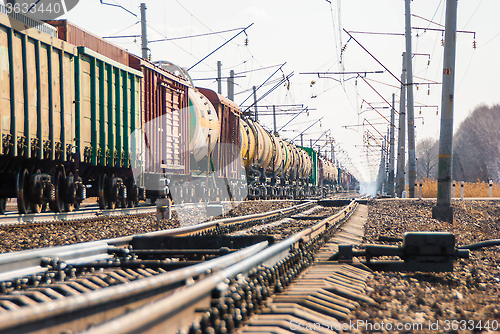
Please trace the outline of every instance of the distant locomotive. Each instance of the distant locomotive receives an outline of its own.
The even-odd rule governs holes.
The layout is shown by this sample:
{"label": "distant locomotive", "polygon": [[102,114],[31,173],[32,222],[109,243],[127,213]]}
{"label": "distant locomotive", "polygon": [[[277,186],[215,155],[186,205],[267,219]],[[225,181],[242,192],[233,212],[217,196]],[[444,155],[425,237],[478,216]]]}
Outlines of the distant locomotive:
{"label": "distant locomotive", "polygon": [[25,29],[25,23],[9,19],[0,4],[0,52],[0,74],[0,127],[2,142],[0,153],[0,213],[4,212],[7,198],[16,198],[19,213],[40,212],[48,208],[56,212],[76,210],[86,197],[97,197],[101,208],[131,207],[148,198],[152,201],[167,196],[173,197],[175,201],[195,201],[204,197],[222,199],[225,192],[231,199],[237,199],[248,198],[301,198],[312,195],[319,196],[341,185],[340,181],[355,182],[350,175],[340,172],[331,161],[319,156],[311,149],[298,147],[268,132],[258,123],[242,117],[240,108],[233,102],[209,89],[196,89],[186,72],[169,62],[151,63],[133,55],[63,20],[41,25],[41,29]]}

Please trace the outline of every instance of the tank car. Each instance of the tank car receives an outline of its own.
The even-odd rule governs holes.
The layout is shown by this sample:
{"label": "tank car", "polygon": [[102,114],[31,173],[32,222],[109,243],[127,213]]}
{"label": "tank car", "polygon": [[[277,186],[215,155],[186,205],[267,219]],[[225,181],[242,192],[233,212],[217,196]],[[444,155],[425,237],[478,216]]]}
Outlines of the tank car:
{"label": "tank car", "polygon": [[212,157],[214,173],[217,188],[226,194],[226,199],[239,200],[245,199],[247,195],[247,181],[241,153],[242,139],[240,135],[241,110],[238,105],[229,99],[209,89],[203,88],[199,88],[200,92],[205,95],[215,108],[220,122],[220,136]]}
{"label": "tank car", "polygon": [[247,118],[242,120],[240,128],[242,139],[242,154],[247,174],[249,189],[249,198],[301,198],[310,195],[313,184],[313,180],[310,176],[314,165],[311,156],[304,149],[289,143],[265,130],[260,124]]}
{"label": "tank car", "polygon": [[323,196],[328,193],[332,193],[337,191],[338,179],[338,171],[336,166],[329,160],[325,158],[320,156],[318,160],[318,164],[319,182],[320,191],[322,192]]}

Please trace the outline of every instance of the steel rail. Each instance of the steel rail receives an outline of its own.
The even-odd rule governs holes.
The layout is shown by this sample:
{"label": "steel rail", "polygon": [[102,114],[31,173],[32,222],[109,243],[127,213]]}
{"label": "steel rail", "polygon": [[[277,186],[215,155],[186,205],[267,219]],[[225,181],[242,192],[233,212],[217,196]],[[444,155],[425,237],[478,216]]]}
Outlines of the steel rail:
{"label": "steel rail", "polygon": [[88,219],[102,217],[115,217],[124,215],[147,214],[152,213],[156,211],[156,206],[140,206],[142,207],[128,208],[124,208],[112,210],[90,209],[83,209],[79,211],[57,213],[47,212],[36,214],[31,213],[29,214],[10,214],[0,215],[0,226],[17,226],[21,223],[39,223],[54,221],[70,222],[74,220]]}
{"label": "steel rail", "polygon": [[[129,215],[148,214],[156,212],[156,206],[140,206],[133,208],[120,208],[112,210],[108,209],[103,210],[99,209],[82,209],[78,211],[57,213],[50,212],[46,212],[38,214],[20,214],[10,213],[4,215],[0,215],[0,227],[6,226],[9,227],[18,227],[25,223],[42,223],[55,221],[60,222],[70,222],[76,220],[97,218],[104,217],[116,217]],[[173,205],[173,211],[178,207],[184,207],[187,205],[192,205],[197,203],[191,203],[187,204]]]}
{"label": "steel rail", "polygon": [[[150,298],[152,291],[162,291],[162,296],[167,293],[167,287],[176,284],[187,282],[191,278],[221,270],[248,258],[269,246],[267,241],[210,261],[155,276],[86,293],[76,296],[70,296],[63,299],[46,302],[31,306],[22,307],[14,312],[8,312],[0,313],[0,332],[8,331],[13,333],[19,330],[23,333],[26,328],[39,329],[40,323],[52,319],[65,319],[65,314],[86,314],[90,309],[92,314],[97,309],[101,310],[107,307],[102,305],[120,305],[120,301],[143,300]],[[6,268],[17,262],[17,270],[5,273],[9,279],[24,277],[27,269],[30,275],[48,270],[40,265],[40,261],[44,257],[63,260],[68,264],[88,263],[97,260],[110,257],[107,252],[111,245],[117,246],[129,243],[134,236],[126,237],[66,246],[52,247],[48,249],[40,249],[0,255],[0,264],[3,258]],[[141,236],[176,235],[182,235],[217,226],[233,224],[276,216],[281,217],[289,213],[294,213],[299,209],[309,206],[316,201],[311,201],[289,208],[275,210],[270,212],[218,220],[194,226],[142,234]]]}
{"label": "steel rail", "polygon": [[0,331],[11,329],[12,330],[21,325],[26,326],[35,322],[50,319],[74,312],[83,312],[91,308],[118,302],[123,299],[131,297],[136,297],[140,299],[147,291],[159,289],[163,287],[167,287],[171,285],[199,275],[208,271],[219,271],[243,260],[261,251],[268,246],[268,242],[265,241],[219,258],[189,267],[176,270],[140,280],[113,286],[76,296],[72,296],[61,299],[22,308],[13,312],[4,312],[0,313]]}
{"label": "steel rail", "polygon": [[255,214],[243,216],[220,219],[191,226],[177,228],[152,232],[136,235],[102,240],[113,246],[122,246],[127,244],[131,241],[133,237],[170,236],[178,236],[198,232],[207,229],[222,225],[237,224],[246,222],[275,216],[285,215],[293,211],[302,209],[317,202],[318,201],[308,201],[292,207],[274,210],[269,212]]}
{"label": "steel rail", "polygon": [[247,273],[252,269],[263,264],[270,267],[277,263],[288,255],[291,246],[306,238],[310,240],[326,229],[331,222],[336,224],[355,210],[358,202],[352,201],[350,205],[331,217],[325,219],[313,226],[263,250],[255,255],[235,264],[200,281],[193,285],[182,290],[182,293],[177,293],[145,306],[113,320],[85,331],[84,334],[120,334],[135,333],[145,331],[153,324],[183,310],[186,306],[209,296],[214,289],[228,278],[232,278],[242,273]]}
{"label": "steel rail", "polygon": [[0,282],[45,272],[47,268],[41,267],[40,262],[42,258],[58,258],[64,261],[73,261],[91,256],[101,255],[102,259],[109,257],[106,253],[110,246],[124,246],[129,244],[134,237],[171,236],[176,236],[194,233],[205,229],[228,224],[234,224],[276,216],[281,216],[315,203],[315,201],[310,201],[292,207],[275,210],[269,212],[229,218],[221,219],[196,225],[135,235],[88,242],[70,245],[36,249],[17,252],[0,254]]}
{"label": "steel rail", "polygon": [[101,241],[94,241],[85,243],[53,247],[9,253],[0,254],[0,282],[45,272],[48,269],[40,265],[42,258],[57,258],[63,261],[73,261],[79,259],[91,257],[95,259],[95,256],[102,260],[111,257],[106,253],[109,247],[108,243]]}

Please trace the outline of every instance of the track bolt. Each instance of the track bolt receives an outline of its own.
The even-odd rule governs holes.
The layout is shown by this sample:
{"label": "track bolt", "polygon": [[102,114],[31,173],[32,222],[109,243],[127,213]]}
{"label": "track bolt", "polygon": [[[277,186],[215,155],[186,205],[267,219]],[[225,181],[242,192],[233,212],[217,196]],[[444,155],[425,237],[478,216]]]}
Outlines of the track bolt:
{"label": "track bolt", "polygon": [[222,334],[228,333],[227,332],[226,324],[224,320],[221,320],[220,322],[220,326],[217,328],[215,328],[215,333]]}
{"label": "track bolt", "polygon": [[248,313],[247,306],[248,308],[246,301],[244,301],[240,309],[241,319],[242,321],[246,321],[248,318]]}
{"label": "track bolt", "polygon": [[58,270],[55,278],[57,282],[58,281],[64,281],[66,277],[66,275],[64,271],[60,270]]}
{"label": "track bolt", "polygon": [[210,319],[210,314],[209,312],[205,312],[203,315],[201,320],[200,321],[199,327],[202,332],[205,332],[206,328],[207,328],[210,326],[209,317]]}
{"label": "track bolt", "polygon": [[218,323],[218,321],[220,321],[219,313],[219,309],[215,307],[212,307],[210,313],[210,317],[209,317],[212,327],[215,327],[216,323]]}

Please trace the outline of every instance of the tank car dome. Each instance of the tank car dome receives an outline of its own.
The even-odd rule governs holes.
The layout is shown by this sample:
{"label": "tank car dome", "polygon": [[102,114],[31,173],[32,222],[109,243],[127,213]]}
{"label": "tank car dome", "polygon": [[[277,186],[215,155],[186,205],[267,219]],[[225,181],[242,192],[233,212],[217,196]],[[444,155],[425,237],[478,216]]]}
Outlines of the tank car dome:
{"label": "tank car dome", "polygon": [[192,79],[188,73],[187,69],[179,66],[168,61],[162,60],[160,61],[155,61],[154,64],[162,69],[175,75],[183,78],[189,82],[192,88],[193,86],[194,88],[194,84]]}

